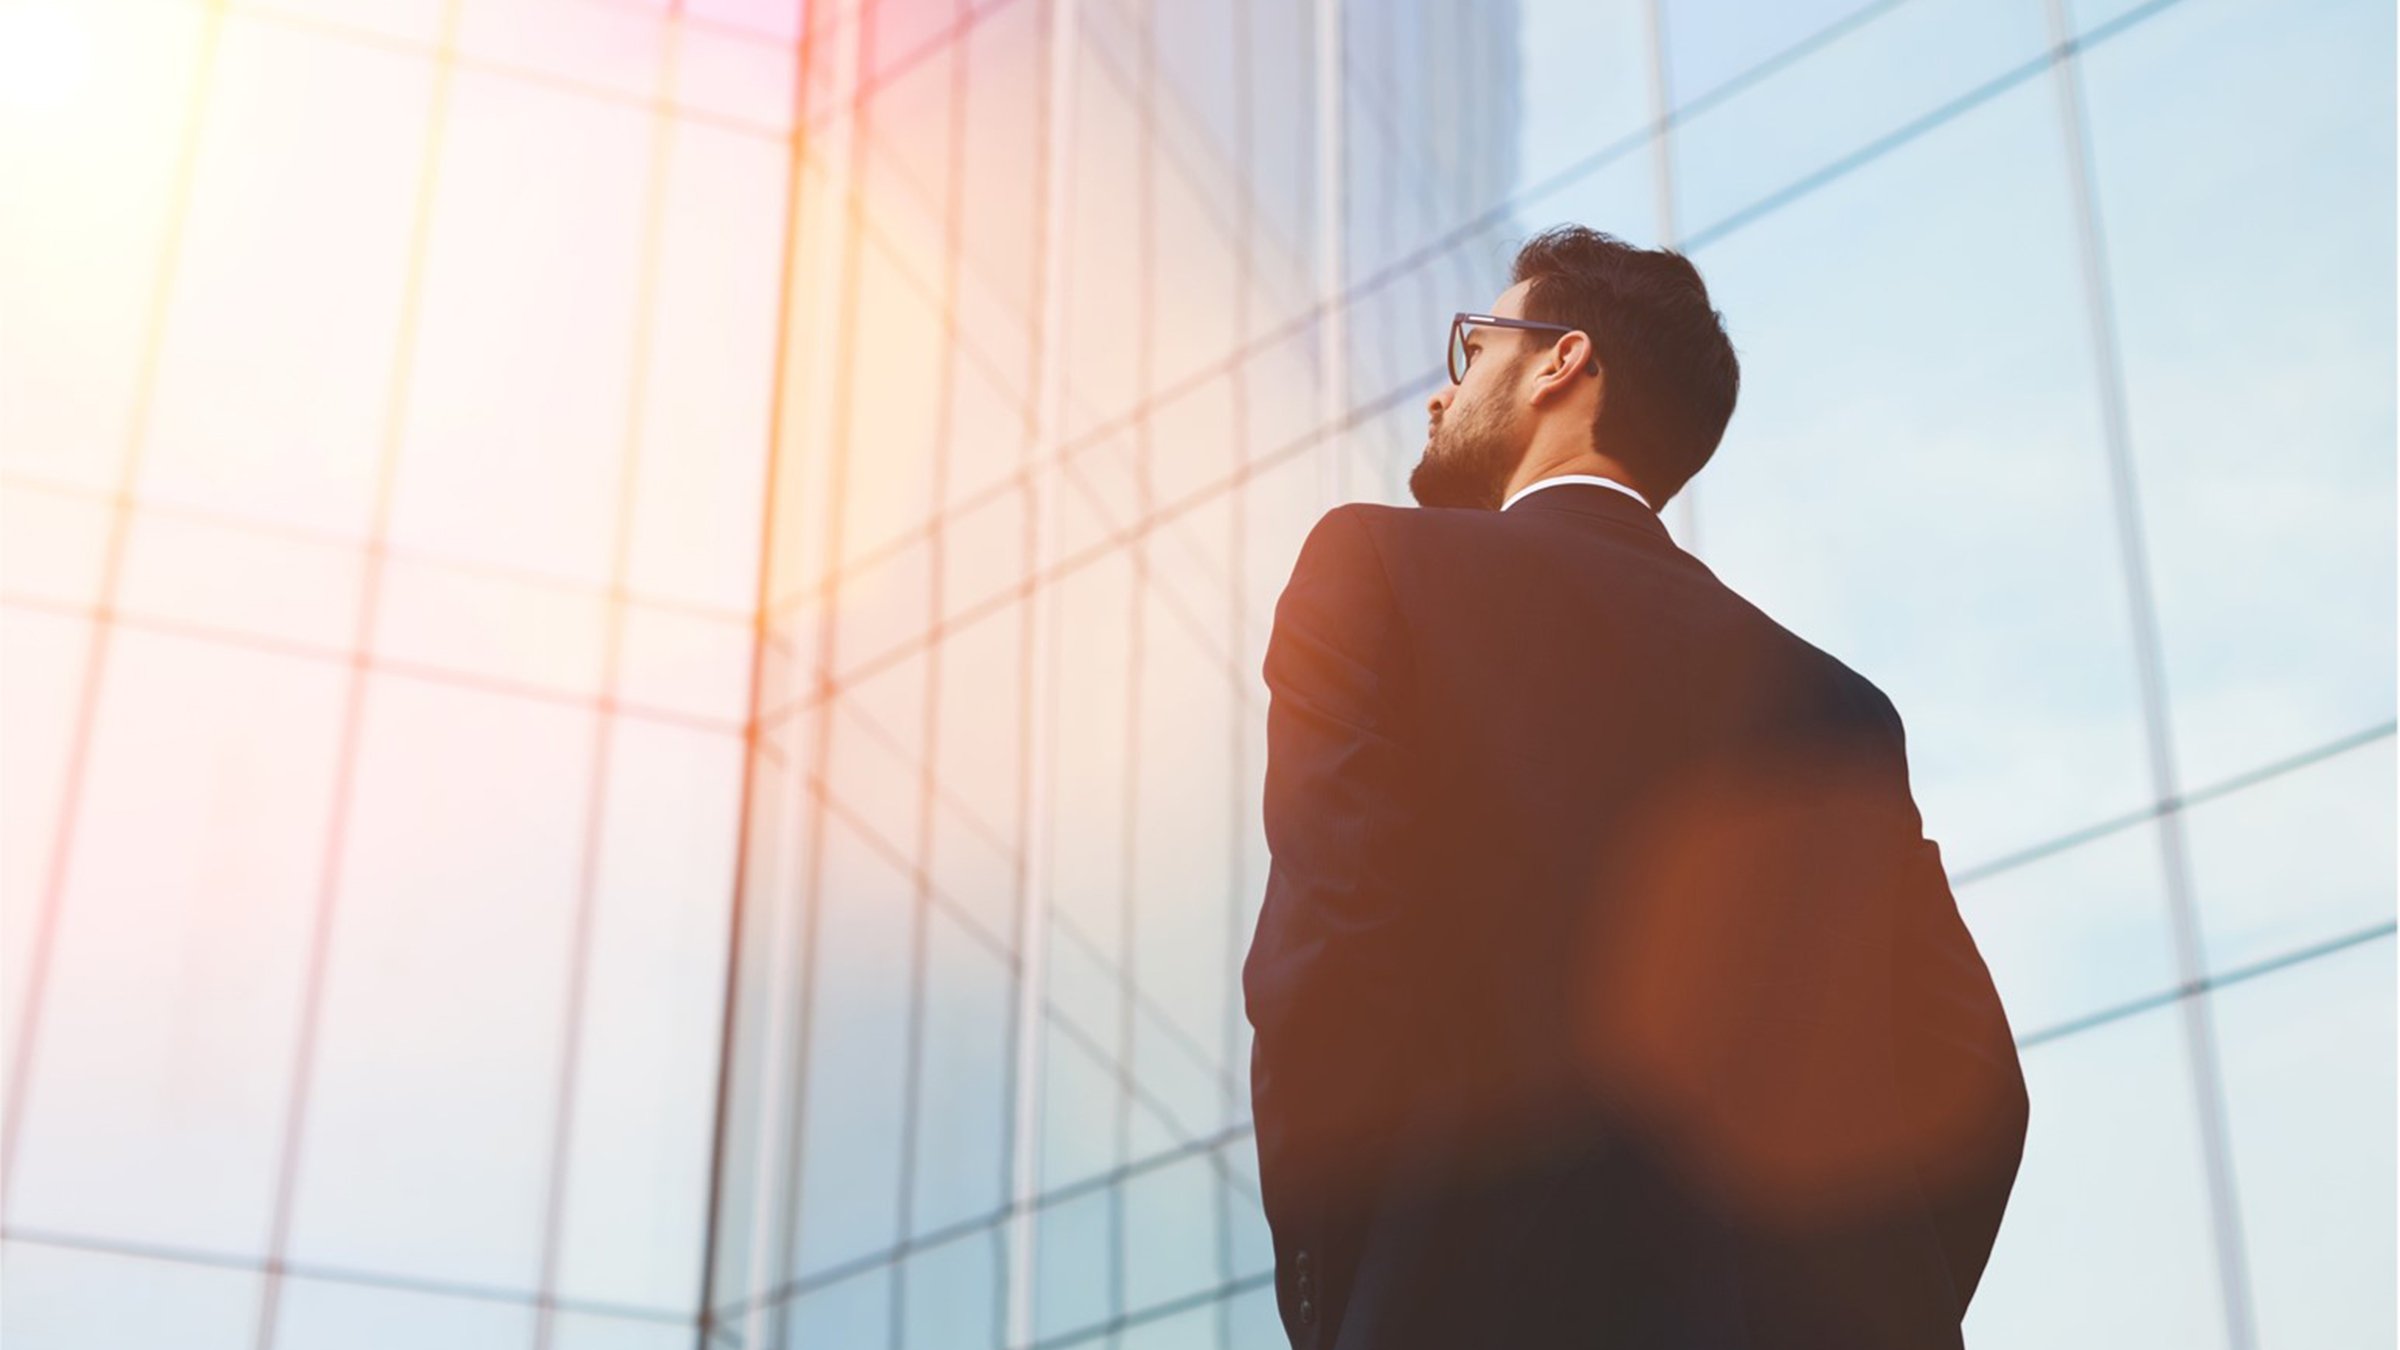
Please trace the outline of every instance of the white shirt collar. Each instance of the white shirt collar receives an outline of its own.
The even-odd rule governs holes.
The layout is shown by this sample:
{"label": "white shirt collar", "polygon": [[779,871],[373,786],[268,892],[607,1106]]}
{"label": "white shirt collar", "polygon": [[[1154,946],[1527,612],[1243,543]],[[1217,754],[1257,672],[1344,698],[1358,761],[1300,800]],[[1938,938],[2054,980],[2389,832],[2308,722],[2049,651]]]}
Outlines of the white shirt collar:
{"label": "white shirt collar", "polygon": [[1599,484],[1627,494],[1650,509],[1655,510],[1639,492],[1622,483],[1598,475],[1574,473],[1549,476],[1528,484],[1509,496],[1499,509],[1504,510],[1529,493],[1558,484],[1576,482]]}

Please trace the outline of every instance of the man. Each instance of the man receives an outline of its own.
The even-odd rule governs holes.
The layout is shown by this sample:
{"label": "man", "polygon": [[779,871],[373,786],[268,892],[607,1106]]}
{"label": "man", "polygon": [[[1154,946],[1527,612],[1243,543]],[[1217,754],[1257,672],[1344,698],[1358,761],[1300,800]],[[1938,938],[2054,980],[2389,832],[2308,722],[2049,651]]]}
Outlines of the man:
{"label": "man", "polygon": [[1264,812],[1271,874],[1243,976],[1259,1161],[1282,1321],[1296,1350],[1494,1347],[1955,1347],[2021,1160],[2029,1107],[2009,1025],[1911,798],[1900,717],[1877,687],[1752,607],[1673,541],[1656,513],[1712,455],[1735,403],[1739,368],[1700,278],[1685,258],[1570,225],[1529,241],[1491,312],[1453,323],[1450,384],[1429,401],[1429,438],[1410,485],[1422,509],[1346,503],[1313,527],[1279,602],[1263,670],[1271,692]]}

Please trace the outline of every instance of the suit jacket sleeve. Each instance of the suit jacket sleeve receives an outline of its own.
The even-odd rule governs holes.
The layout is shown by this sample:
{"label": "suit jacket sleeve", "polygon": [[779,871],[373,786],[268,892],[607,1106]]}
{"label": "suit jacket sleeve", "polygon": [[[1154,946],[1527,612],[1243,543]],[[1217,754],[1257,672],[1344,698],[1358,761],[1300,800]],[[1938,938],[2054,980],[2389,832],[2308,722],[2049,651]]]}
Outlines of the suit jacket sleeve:
{"label": "suit jacket sleeve", "polygon": [[[1922,837],[1922,821],[1912,798],[1903,796],[1910,846],[1899,897],[1894,1047],[1903,1103],[1915,1118],[1918,1183],[1929,1202],[1962,1318],[1986,1267],[2021,1161],[2029,1120],[2029,1099],[2013,1033],[1991,977],[1958,910],[1937,844]],[[1888,726],[1905,764],[1904,732],[1898,714],[1885,705]]]}
{"label": "suit jacket sleeve", "polygon": [[1408,842],[1417,825],[1404,714],[1411,677],[1403,623],[1374,541],[1356,506],[1342,506],[1323,516],[1306,539],[1276,609],[1263,669],[1270,695],[1263,811],[1271,862],[1257,927],[1242,972],[1246,1014],[1254,1030],[1250,1083],[1263,1201],[1277,1254],[1279,1302],[1297,1345],[1338,1317],[1352,1253],[1347,1244],[1389,1128],[1412,1016]]}

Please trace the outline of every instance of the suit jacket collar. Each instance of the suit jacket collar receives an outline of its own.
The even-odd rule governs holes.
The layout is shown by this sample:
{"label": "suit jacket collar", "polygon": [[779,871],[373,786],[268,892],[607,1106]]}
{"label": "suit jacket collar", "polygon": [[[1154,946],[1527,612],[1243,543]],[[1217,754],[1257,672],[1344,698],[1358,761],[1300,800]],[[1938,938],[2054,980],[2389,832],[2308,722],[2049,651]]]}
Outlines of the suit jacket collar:
{"label": "suit jacket collar", "polygon": [[1641,501],[1613,488],[1586,482],[1570,481],[1558,483],[1525,494],[1503,510],[1505,514],[1532,511],[1557,511],[1621,522],[1653,534],[1661,540],[1672,542],[1672,536],[1659,516]]}

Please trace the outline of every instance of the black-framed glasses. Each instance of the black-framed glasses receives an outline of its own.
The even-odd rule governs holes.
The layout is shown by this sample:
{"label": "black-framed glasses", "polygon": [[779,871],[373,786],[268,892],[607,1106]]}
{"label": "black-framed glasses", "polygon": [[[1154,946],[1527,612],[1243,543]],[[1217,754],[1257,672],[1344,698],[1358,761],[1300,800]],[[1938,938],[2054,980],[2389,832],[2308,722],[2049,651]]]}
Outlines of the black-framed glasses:
{"label": "black-framed glasses", "polygon": [[[1462,383],[1474,355],[1468,349],[1470,327],[1493,327],[1562,333],[1585,331],[1572,326],[1545,323],[1467,312],[1454,313],[1450,328],[1447,353],[1449,378],[1453,384]],[[1597,375],[1600,365],[1595,358],[1586,364],[1588,372]]]}

